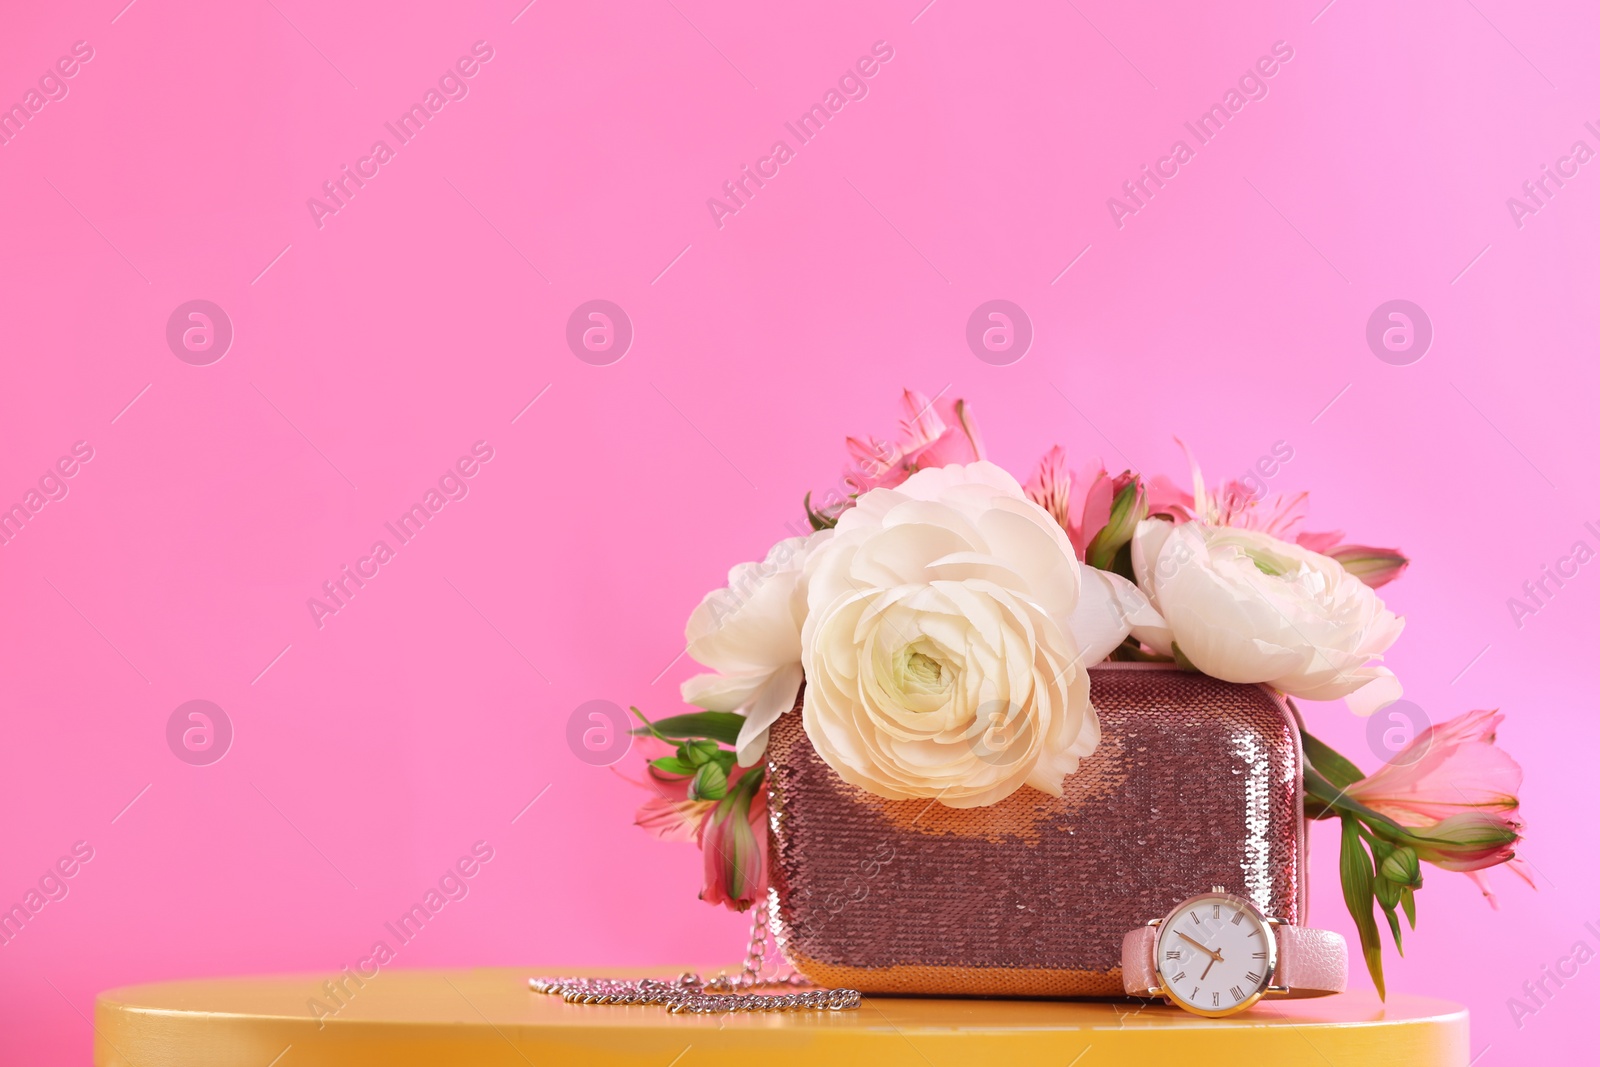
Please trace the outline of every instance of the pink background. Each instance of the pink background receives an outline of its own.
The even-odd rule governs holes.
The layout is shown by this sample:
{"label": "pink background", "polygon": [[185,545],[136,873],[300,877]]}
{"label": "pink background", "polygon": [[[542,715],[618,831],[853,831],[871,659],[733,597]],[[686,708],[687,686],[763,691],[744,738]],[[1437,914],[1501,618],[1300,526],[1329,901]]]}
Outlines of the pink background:
{"label": "pink background", "polygon": [[[1165,4],[988,5],[949,0],[763,6],[711,0],[464,2],[399,12],[384,4],[96,2],[18,6],[0,38],[0,103],[17,100],[80,39],[95,55],[0,153],[4,377],[0,501],[9,507],[81,439],[95,455],[0,553],[4,632],[0,898],[11,903],[79,839],[95,856],[0,954],[5,1063],[84,1062],[97,990],[175,976],[338,971],[479,839],[495,857],[400,956],[397,965],[663,964],[739,957],[745,921],[699,904],[693,850],[652,842],[630,824],[638,792],[568,751],[567,716],[593,698],[674,712],[684,618],[702,594],[786,532],[805,490],[837,484],[846,433],[889,432],[900,386],[970,399],[996,459],[1024,477],[1050,443],[1150,472],[1180,470],[1179,433],[1217,478],[1240,473],[1281,439],[1295,450],[1272,488],[1312,491],[1315,524],[1410,551],[1417,563],[1388,599],[1410,622],[1390,661],[1431,716],[1504,707],[1503,744],[1522,760],[1537,894],[1501,875],[1498,913],[1462,877],[1430,872],[1408,958],[1390,958],[1391,988],[1467,1002],[1480,1064],[1522,1064],[1577,1049],[1600,987],[1592,962],[1518,1028],[1506,1004],[1600,920],[1588,782],[1597,730],[1589,681],[1600,566],[1592,563],[1519,629],[1505,603],[1600,520],[1593,430],[1600,163],[1590,163],[1519,229],[1505,203],[1599,121],[1594,14],[1578,3],[1234,3],[1221,13]],[[495,450],[469,489],[319,630],[305,604],[479,439]],[[1120,230],[1105,203],[1281,39],[1295,50],[1268,87]],[[495,50],[469,86],[320,230],[305,205],[479,39]],[[776,139],[879,39],[895,54],[831,124],[719,230],[705,202]],[[1031,351],[1009,367],[980,363],[963,340],[968,314],[992,297],[1021,304],[1037,331]],[[1373,308],[1396,297],[1421,304],[1437,332],[1427,357],[1409,367],[1380,363],[1363,339]],[[620,363],[588,366],[565,346],[568,315],[595,297],[622,305],[637,334]],[[224,307],[237,335],[221,362],[193,367],[167,349],[168,315],[197,297]],[[167,718],[191,698],[217,702],[237,733],[223,761],[190,767],[167,748]],[[1338,892],[1334,838],[1318,827],[1312,918],[1350,933]],[[1370,765],[1360,723],[1333,704],[1308,708],[1314,728]]]}

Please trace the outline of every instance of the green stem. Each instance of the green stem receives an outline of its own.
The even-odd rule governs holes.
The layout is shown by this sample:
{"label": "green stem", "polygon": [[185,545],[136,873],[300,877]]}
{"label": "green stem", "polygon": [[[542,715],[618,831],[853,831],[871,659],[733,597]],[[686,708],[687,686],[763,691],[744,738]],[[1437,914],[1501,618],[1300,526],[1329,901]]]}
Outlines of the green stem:
{"label": "green stem", "polygon": [[[1308,815],[1320,819],[1351,815],[1356,817],[1380,834],[1383,839],[1392,843],[1404,843],[1413,836],[1407,830],[1395,821],[1347,795],[1347,788],[1337,788],[1317,771],[1309,766],[1304,771],[1305,794],[1308,800]],[[1315,803],[1315,815],[1311,801]]]}

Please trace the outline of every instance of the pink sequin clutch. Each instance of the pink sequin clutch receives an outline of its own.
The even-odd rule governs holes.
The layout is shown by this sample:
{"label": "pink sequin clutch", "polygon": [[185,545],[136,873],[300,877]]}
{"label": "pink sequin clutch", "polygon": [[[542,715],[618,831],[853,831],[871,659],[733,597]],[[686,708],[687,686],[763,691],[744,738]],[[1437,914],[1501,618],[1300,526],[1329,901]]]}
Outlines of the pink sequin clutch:
{"label": "pink sequin clutch", "polygon": [[887,801],[842,781],[812,749],[798,714],[784,715],[771,731],[768,753],[772,872],[778,942],[791,966],[818,984],[881,993],[1052,996],[1120,996],[1122,936],[1186,898],[1217,884],[1247,897],[1267,914],[1302,923],[1307,905],[1299,721],[1293,706],[1265,687],[1233,684],[1162,665],[1109,664],[1091,670],[1091,699],[1100,716],[1102,742],[1056,798],[1027,788],[988,808],[954,809],[926,801]]}

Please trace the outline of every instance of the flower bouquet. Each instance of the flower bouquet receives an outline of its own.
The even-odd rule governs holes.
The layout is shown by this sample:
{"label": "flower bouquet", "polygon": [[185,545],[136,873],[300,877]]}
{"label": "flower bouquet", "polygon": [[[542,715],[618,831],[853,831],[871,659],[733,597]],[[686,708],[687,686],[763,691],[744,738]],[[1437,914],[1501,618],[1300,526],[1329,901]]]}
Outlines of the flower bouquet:
{"label": "flower bouquet", "polygon": [[[757,562],[742,564],[692,612],[687,627],[687,654],[709,670],[683,683],[682,698],[697,711],[642,721],[636,732],[653,749],[643,783],[651,792],[636,821],[659,838],[695,842],[703,852],[705,901],[767,917],[773,884],[772,842],[786,831],[770,750],[783,733],[783,761],[814,753],[841,788],[880,804],[915,801],[953,814],[1058,797],[1110,742],[1095,701],[1111,664],[1160,664],[1167,675],[1259,688],[1288,711],[1293,831],[1303,840],[1303,819],[1338,819],[1342,826],[1341,879],[1368,970],[1383,993],[1379,913],[1398,950],[1404,926],[1414,928],[1423,863],[1474,877],[1493,903],[1483,872],[1504,863],[1520,876],[1519,766],[1494,743],[1500,715],[1478,710],[1421,731],[1372,775],[1302,729],[1288,699],[1343,700],[1366,716],[1402,695],[1397,678],[1379,662],[1404,627],[1376,592],[1408,566],[1403,554],[1304,529],[1307,495],[1269,496],[1253,477],[1209,489],[1191,456],[1186,484],[1090,464],[1071,471],[1063,450],[1052,447],[1025,483],[989,461],[969,406],[907,392],[896,439],[848,439],[849,465],[840,486],[804,503],[807,524]],[[881,842],[860,861],[864,872],[894,861]]]}

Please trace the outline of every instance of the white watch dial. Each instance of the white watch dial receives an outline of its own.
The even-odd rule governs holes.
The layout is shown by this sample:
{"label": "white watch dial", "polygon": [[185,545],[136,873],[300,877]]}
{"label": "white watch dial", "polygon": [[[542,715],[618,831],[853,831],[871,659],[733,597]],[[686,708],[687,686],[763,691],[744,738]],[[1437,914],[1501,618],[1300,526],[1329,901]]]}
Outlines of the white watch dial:
{"label": "white watch dial", "polygon": [[1162,922],[1156,944],[1156,964],[1164,991],[1182,1006],[1204,1015],[1225,1015],[1252,1005],[1270,984],[1277,960],[1274,930],[1250,904],[1229,894],[1213,893],[1194,897],[1177,908]]}

